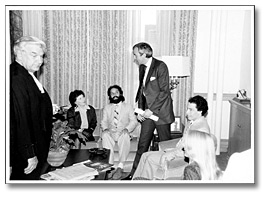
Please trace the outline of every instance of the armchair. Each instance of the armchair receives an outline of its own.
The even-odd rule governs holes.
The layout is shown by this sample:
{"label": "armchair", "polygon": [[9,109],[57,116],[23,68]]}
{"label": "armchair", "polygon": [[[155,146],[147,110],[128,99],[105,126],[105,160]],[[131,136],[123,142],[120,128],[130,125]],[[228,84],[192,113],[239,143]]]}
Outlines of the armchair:
{"label": "armchair", "polygon": [[176,158],[176,159],[169,161],[166,162],[166,164],[165,168],[159,168],[155,174],[154,177],[155,179],[168,180],[181,180],[184,172],[185,167],[189,164],[186,162],[185,162],[184,158]]}
{"label": "armchair", "polygon": [[[182,176],[184,172],[184,168],[189,164],[186,162],[184,157],[178,157],[173,160],[169,161],[166,162],[166,164],[165,168],[159,169],[158,170],[155,175],[155,179],[172,180],[181,180]],[[182,123],[181,126],[181,130],[178,132],[172,131],[172,137],[173,139],[165,141],[159,142],[158,146],[160,151],[167,151],[171,149],[176,148],[177,143],[178,143],[182,136],[182,129],[184,129]]]}

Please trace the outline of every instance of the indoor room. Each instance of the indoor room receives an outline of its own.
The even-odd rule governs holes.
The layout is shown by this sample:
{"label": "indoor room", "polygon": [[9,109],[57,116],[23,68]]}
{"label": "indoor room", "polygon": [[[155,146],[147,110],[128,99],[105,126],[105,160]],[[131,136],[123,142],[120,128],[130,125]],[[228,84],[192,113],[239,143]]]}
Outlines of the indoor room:
{"label": "indoor room", "polygon": [[[110,182],[115,183],[131,183],[125,180],[133,169],[142,133],[144,131],[143,122],[136,119],[136,124],[129,130],[130,146],[125,162],[121,167],[120,178],[115,178],[122,155],[122,151],[119,141],[109,150],[104,144],[103,132],[105,128],[105,107],[112,102],[110,98],[111,91],[107,89],[114,85],[119,85],[121,89],[117,87],[120,95],[124,96],[124,102],[132,107],[137,116],[146,113],[147,108],[141,113],[140,107],[136,101],[140,86],[140,68],[136,60],[136,49],[141,49],[133,45],[144,42],[152,46],[152,57],[165,63],[168,69],[166,73],[168,77],[168,95],[171,100],[174,119],[170,124],[170,137],[167,149],[175,148],[178,142],[182,138],[190,124],[187,115],[191,97],[200,96],[207,100],[208,110],[204,116],[210,128],[210,134],[214,135],[215,153],[215,158],[219,168],[227,178],[223,183],[254,183],[254,36],[254,6],[6,6],[6,75],[11,82],[7,87],[7,93],[14,79],[10,80],[10,66],[19,55],[13,52],[13,47],[17,40],[24,36],[33,36],[43,41],[46,45],[46,50],[42,56],[43,62],[39,70],[32,73],[48,95],[51,101],[53,109],[52,121],[53,135],[72,132],[66,125],[69,115],[69,110],[73,107],[71,103],[71,93],[76,90],[83,91],[85,102],[95,113],[95,125],[91,132],[91,138],[79,130],[72,134],[78,136],[74,143],[67,145],[67,152],[60,161],[60,157],[48,156],[47,161],[41,169],[42,176],[38,182],[55,183],[56,177],[51,175],[56,173],[69,182],[84,183]],[[172,165],[168,163],[160,175],[156,174],[151,181],[145,179],[133,180],[132,183],[185,183],[179,173],[183,172],[187,163],[175,161]],[[165,141],[160,135],[159,130],[155,129],[146,152],[162,152]],[[10,162],[13,158],[9,148],[9,141],[14,138],[8,132],[13,130],[13,125],[7,129],[6,178],[6,183],[14,183],[9,178],[12,172]],[[7,112],[7,128],[17,116],[11,107]],[[85,176],[85,165],[91,168],[92,175]],[[150,82],[163,77],[163,72],[154,77],[149,77]],[[249,166],[239,170],[237,160]],[[238,172],[237,177],[231,178],[226,175],[226,168],[232,177],[234,172]],[[73,173],[83,176],[74,176],[70,179],[62,177]],[[71,134],[66,134],[62,141],[66,144]],[[149,119],[158,127],[159,118]],[[61,170],[62,166],[71,170]],[[98,163],[99,168],[93,167]],[[113,154],[113,161],[109,160]],[[233,154],[238,158],[231,158]],[[17,101],[14,96],[11,100]],[[53,151],[50,147],[49,154]]]}

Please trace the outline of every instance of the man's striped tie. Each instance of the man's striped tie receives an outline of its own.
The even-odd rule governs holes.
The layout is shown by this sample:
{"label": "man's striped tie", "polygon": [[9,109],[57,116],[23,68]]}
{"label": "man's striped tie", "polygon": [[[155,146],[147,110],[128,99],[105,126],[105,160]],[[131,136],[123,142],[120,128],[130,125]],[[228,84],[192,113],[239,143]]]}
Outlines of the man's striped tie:
{"label": "man's striped tie", "polygon": [[114,126],[117,128],[118,121],[119,117],[119,113],[117,109],[117,107],[116,105],[114,112]]}

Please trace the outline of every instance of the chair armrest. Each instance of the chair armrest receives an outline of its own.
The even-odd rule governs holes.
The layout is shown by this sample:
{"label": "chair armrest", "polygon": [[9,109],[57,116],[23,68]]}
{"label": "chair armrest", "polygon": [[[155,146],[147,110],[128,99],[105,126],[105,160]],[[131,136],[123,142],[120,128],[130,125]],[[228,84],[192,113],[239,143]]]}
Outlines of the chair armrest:
{"label": "chair armrest", "polygon": [[155,174],[154,175],[154,179],[171,180],[181,180],[184,172],[185,167],[189,164],[186,162],[185,162],[184,158],[180,158],[180,157],[178,158],[174,158],[176,159],[167,162],[166,164],[166,168],[158,168]]}
{"label": "chair armrest", "polygon": [[180,168],[182,168],[186,166],[188,164],[183,157],[178,157],[180,158],[176,158],[170,161],[167,161],[167,168],[168,170],[178,168],[182,167]]}
{"label": "chair armrest", "polygon": [[164,141],[159,142],[159,150],[161,151],[165,151],[166,149],[175,148],[176,148],[176,144],[178,143],[181,138],[177,138],[175,139]]}

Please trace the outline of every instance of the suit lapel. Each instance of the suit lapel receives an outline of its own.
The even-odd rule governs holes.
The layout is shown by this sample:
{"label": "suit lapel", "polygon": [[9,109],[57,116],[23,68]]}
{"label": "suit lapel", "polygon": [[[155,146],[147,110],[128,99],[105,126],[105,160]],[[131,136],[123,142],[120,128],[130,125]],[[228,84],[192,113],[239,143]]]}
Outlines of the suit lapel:
{"label": "suit lapel", "polygon": [[123,115],[125,115],[123,113],[125,110],[124,103],[122,102],[120,107],[119,114],[119,122],[121,120]]}
{"label": "suit lapel", "polygon": [[154,70],[155,63],[155,59],[153,58],[152,57],[152,62],[149,69],[145,83],[145,88],[146,86],[150,80],[150,76],[151,77]]}

